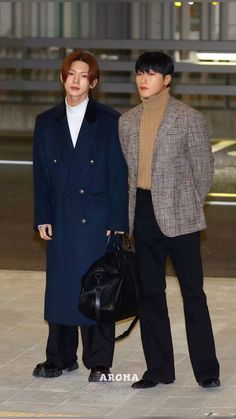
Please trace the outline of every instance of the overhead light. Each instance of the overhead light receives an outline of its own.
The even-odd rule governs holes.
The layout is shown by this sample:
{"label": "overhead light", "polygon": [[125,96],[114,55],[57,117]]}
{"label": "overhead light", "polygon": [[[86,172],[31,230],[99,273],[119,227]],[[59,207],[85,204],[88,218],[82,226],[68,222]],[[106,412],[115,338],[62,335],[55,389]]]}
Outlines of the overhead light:
{"label": "overhead light", "polygon": [[188,3],[189,5],[193,5],[195,3],[193,1],[189,1]]}
{"label": "overhead light", "polygon": [[182,2],[178,1],[175,1],[174,4],[176,7],[181,7],[182,6]]}
{"label": "overhead light", "polygon": [[236,53],[224,53],[206,52],[196,53],[198,60],[203,61],[209,61],[226,62],[235,62],[236,60]]}
{"label": "overhead light", "polygon": [[214,5],[218,5],[220,3],[216,1],[212,1],[211,4]]}

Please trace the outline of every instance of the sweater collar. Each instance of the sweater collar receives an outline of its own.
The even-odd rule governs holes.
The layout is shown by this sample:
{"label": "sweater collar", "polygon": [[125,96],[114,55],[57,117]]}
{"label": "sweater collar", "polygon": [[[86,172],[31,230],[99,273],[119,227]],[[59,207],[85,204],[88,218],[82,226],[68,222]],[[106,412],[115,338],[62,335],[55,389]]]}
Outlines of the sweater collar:
{"label": "sweater collar", "polygon": [[149,98],[141,98],[144,110],[147,111],[147,112],[156,110],[157,111],[161,109],[166,108],[167,105],[169,100],[169,87],[158,94],[153,96]]}
{"label": "sweater collar", "polygon": [[66,110],[69,114],[80,114],[84,112],[85,112],[89,99],[88,96],[84,101],[75,106],[70,106],[67,101],[67,98],[65,98]]}

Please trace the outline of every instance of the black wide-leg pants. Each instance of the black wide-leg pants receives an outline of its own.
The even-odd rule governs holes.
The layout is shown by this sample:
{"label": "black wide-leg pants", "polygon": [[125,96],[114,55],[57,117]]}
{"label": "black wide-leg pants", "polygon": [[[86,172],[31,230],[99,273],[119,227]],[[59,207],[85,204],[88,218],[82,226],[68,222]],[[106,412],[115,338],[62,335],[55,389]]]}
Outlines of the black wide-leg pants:
{"label": "black wide-leg pants", "polygon": [[170,325],[165,291],[166,287],[165,271],[167,255],[170,255],[174,265],[182,293],[187,338],[190,357],[196,381],[209,377],[219,377],[219,365],[216,357],[214,340],[210,318],[207,305],[206,296],[203,290],[203,276],[200,249],[200,233],[196,232],[175,237],[167,237],[161,231],[156,221],[150,190],[137,189],[134,232],[140,293],[140,322],[142,343],[147,366],[147,370],[142,377],[155,381],[172,381],[175,377],[173,349]]}
{"label": "black wide-leg pants", "polygon": [[[97,366],[105,366],[110,368],[112,365],[114,350],[115,324],[101,324],[98,326],[80,326],[83,349],[82,359],[86,368],[90,369]],[[55,364],[59,369],[64,369],[74,364],[77,359],[77,352],[79,340],[78,335],[78,326],[73,326],[61,325],[49,323],[49,332],[46,350],[46,355],[47,359]]]}

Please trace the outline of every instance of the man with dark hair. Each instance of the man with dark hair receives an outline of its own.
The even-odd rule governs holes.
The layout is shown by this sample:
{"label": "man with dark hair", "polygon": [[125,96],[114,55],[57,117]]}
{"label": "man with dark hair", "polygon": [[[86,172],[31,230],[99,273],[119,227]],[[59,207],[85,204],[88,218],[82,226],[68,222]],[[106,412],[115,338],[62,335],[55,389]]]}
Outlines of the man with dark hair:
{"label": "man with dark hair", "polygon": [[34,227],[42,239],[47,241],[47,261],[45,307],[45,318],[50,326],[46,350],[46,361],[35,366],[33,376],[46,378],[59,377],[64,370],[70,372],[77,369],[78,325],[80,325],[83,344],[83,363],[90,370],[89,381],[99,381],[102,375],[109,379],[110,368],[112,364],[114,348],[114,324],[101,324],[97,326],[95,322],[83,315],[78,309],[81,285],[81,278],[93,262],[105,253],[108,235],[113,231],[121,233],[128,230],[128,190],[127,167],[119,142],[118,131],[118,112],[92,99],[91,94],[99,79],[99,67],[93,55],[85,51],[75,51],[67,56],[62,63],[61,76],[65,99],[59,104],[37,116],[35,128],[33,154],[34,168],[35,216]]}
{"label": "man with dark hair", "polygon": [[167,254],[171,257],[177,274],[183,299],[187,338],[191,362],[196,380],[203,387],[215,387],[220,385],[219,376],[219,365],[216,357],[214,339],[205,294],[203,290],[203,277],[200,250],[200,231],[206,227],[203,209],[204,201],[211,185],[213,173],[213,158],[208,137],[208,131],[205,120],[202,114],[170,96],[169,89],[174,71],[174,65],[171,57],[161,52],[145,52],[136,61],[136,82],[142,103],[121,116],[119,123],[120,138],[129,169],[129,204],[130,232],[134,231],[140,291],[140,322],[142,343],[147,365],[147,369],[141,380],[133,384],[133,388],[146,388],[153,387],[160,383],[172,383],[175,379],[174,360],[171,334],[165,290],[166,286],[165,271]]}

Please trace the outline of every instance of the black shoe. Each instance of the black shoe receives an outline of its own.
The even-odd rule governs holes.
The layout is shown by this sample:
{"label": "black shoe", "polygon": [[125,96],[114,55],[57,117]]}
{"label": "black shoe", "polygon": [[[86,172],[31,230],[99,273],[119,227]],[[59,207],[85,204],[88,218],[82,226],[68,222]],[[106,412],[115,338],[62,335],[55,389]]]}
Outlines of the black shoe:
{"label": "black shoe", "polygon": [[[38,377],[48,378],[52,378],[59,377],[62,373],[62,369],[58,368],[54,363],[47,360],[44,362],[36,365],[36,366],[33,371],[33,376]],[[68,367],[63,369],[69,372],[73,371],[79,368],[77,360],[74,364]]]}
{"label": "black shoe", "polygon": [[91,368],[91,371],[89,375],[88,380],[90,382],[105,382],[110,381],[110,376],[111,372],[109,368],[107,367],[102,366],[99,366]]}
{"label": "black shoe", "polygon": [[211,377],[207,378],[206,378],[198,381],[198,384],[204,388],[210,388],[219,387],[221,384],[219,378],[214,377],[210,378]]}
{"label": "black shoe", "polygon": [[174,379],[173,381],[160,381],[156,382],[148,379],[142,379],[138,381],[134,383],[133,383],[131,387],[137,389],[142,389],[151,388],[157,386],[159,384],[169,384],[173,383]]}

